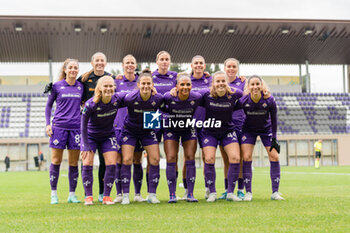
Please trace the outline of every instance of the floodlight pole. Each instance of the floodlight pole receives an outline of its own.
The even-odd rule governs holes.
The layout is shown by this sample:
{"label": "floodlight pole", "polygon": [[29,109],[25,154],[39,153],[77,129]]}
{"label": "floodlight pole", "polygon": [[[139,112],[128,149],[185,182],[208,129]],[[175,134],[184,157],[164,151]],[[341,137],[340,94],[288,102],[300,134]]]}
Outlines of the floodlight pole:
{"label": "floodlight pole", "polygon": [[311,92],[310,81],[309,66],[309,61],[307,60],[305,61],[306,71],[306,77],[305,75],[306,79],[306,92],[309,93]]}
{"label": "floodlight pole", "polygon": [[50,58],[48,59],[49,67],[49,82],[53,82],[52,67],[52,59]]}

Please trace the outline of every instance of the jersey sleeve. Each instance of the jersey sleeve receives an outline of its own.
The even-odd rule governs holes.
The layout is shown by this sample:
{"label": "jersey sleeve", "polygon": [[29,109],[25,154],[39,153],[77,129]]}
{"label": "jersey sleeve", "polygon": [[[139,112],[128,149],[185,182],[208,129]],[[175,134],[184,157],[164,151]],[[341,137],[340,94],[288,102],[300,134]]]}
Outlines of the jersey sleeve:
{"label": "jersey sleeve", "polygon": [[270,100],[271,98],[270,103],[270,108],[269,108],[271,120],[272,133],[272,137],[275,138],[277,137],[277,108],[276,103],[273,97],[271,95]]}
{"label": "jersey sleeve", "polygon": [[48,99],[45,110],[45,113],[46,125],[50,125],[51,116],[52,108],[53,104],[57,97],[57,90],[56,85],[53,85],[53,87],[50,94],[49,93]]}
{"label": "jersey sleeve", "polygon": [[93,110],[90,105],[91,103],[90,101],[86,103],[82,112],[81,127],[81,141],[80,150],[83,151],[90,151],[91,149],[88,143],[88,122],[93,112]]}

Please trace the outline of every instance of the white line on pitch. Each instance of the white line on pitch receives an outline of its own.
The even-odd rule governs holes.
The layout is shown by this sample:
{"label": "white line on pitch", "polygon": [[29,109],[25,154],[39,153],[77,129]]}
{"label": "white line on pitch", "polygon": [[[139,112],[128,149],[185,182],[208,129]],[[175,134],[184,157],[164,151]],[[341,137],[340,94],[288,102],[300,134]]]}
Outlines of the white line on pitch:
{"label": "white line on pitch", "polygon": [[[281,171],[281,174],[304,174],[302,175],[306,174],[309,175],[307,174],[323,175],[341,175],[350,176],[350,173],[331,173],[327,172],[329,173],[313,172],[287,172]],[[261,172],[264,173],[271,173],[268,171],[269,172],[265,171]]]}

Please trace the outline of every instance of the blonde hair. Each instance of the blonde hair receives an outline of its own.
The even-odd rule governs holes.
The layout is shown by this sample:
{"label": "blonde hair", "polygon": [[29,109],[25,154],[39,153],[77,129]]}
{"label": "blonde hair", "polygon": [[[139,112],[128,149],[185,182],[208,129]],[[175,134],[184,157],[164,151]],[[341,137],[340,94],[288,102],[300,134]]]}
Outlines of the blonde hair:
{"label": "blonde hair", "polygon": [[216,78],[220,76],[224,76],[224,77],[226,81],[226,85],[225,89],[226,91],[226,95],[232,94],[235,93],[236,89],[231,89],[231,88],[228,84],[228,78],[225,72],[221,71],[218,71],[213,74],[212,82],[210,88],[210,95],[215,98],[217,98],[218,97],[214,84]]}
{"label": "blonde hair", "polygon": [[192,64],[194,60],[195,59],[200,58],[201,60],[202,58],[205,64],[205,60],[204,57],[200,55],[197,55],[193,57],[191,61]]}
{"label": "blonde hair", "polygon": [[113,81],[113,85],[115,85],[114,83],[114,79],[110,76],[106,76],[108,75],[101,77],[97,82],[95,89],[93,98],[93,102],[97,103],[101,101],[102,97],[102,86],[103,82],[107,79],[111,79]]}
{"label": "blonde hair", "polygon": [[[94,71],[94,69],[89,70],[91,71],[85,72],[82,76],[81,82],[82,80],[82,82],[86,82],[89,77]],[[91,62],[93,62],[94,58],[99,55],[104,57],[106,62],[107,62],[107,58],[105,54],[101,52],[97,52],[93,54],[91,58]]]}
{"label": "blonde hair", "polygon": [[262,90],[264,94],[270,92],[269,89],[268,85],[265,82],[260,76],[257,75],[253,75],[249,77],[246,82],[245,85],[244,89],[244,93],[242,94],[246,95],[250,93],[249,86],[250,81],[254,78],[256,78],[260,80],[261,84],[261,92]]}
{"label": "blonde hair", "polygon": [[178,73],[176,80],[176,84],[178,84],[180,80],[180,79],[184,78],[188,78],[190,80],[190,84],[191,82],[192,84],[191,77],[188,73],[184,72],[179,72],[181,73]]}
{"label": "blonde hair", "polygon": [[156,63],[158,61],[159,57],[163,54],[168,54],[171,61],[171,58],[170,53],[164,50],[163,50],[159,52],[158,53],[156,56]]}
{"label": "blonde hair", "polygon": [[66,75],[65,70],[66,70],[69,63],[72,62],[76,62],[78,65],[79,66],[78,60],[76,59],[67,58],[64,62],[60,70],[59,75],[58,81],[60,81],[64,79],[66,79]]}
{"label": "blonde hair", "polygon": [[135,63],[137,63],[136,59],[132,54],[128,54],[123,58],[122,63],[123,65],[125,63],[125,59],[130,57],[131,58],[135,60]]}

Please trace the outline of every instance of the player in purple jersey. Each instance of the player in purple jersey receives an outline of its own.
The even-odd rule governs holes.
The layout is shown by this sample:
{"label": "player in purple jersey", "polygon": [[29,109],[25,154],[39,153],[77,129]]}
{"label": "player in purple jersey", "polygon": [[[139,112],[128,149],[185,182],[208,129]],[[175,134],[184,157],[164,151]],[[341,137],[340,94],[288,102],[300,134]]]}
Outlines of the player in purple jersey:
{"label": "player in purple jersey", "polygon": [[[75,194],[79,172],[78,169],[78,163],[80,150],[80,106],[82,101],[83,91],[83,85],[79,82],[76,81],[79,70],[78,60],[73,59],[66,59],[61,69],[59,77],[59,81],[53,84],[48,100],[45,111],[46,121],[46,132],[50,139],[50,146],[52,149],[52,155],[50,169],[51,200],[51,204],[58,204],[57,186],[59,175],[60,165],[62,161],[63,153],[64,149],[68,148],[68,158],[69,168],[68,172],[69,184],[69,192],[68,203],[80,203]],[[56,108],[52,124],[50,123],[52,106],[56,100]]]}
{"label": "player in purple jersey", "polygon": [[238,106],[243,109],[246,115],[245,121],[243,125],[241,137],[241,147],[243,155],[243,177],[246,190],[246,194],[243,201],[252,201],[252,192],[251,188],[252,176],[252,155],[257,136],[260,136],[262,142],[265,147],[268,154],[271,166],[270,167],[270,174],[272,185],[272,191],[271,200],[284,200],[278,192],[280,180],[280,170],[279,157],[280,147],[276,139],[277,133],[277,110],[276,103],[273,97],[265,98],[263,96],[263,88],[267,89],[267,86],[259,76],[253,74],[247,81],[245,89],[245,95],[238,101]]}
{"label": "player in purple jersey", "polygon": [[210,127],[203,128],[201,137],[204,157],[205,161],[205,167],[204,169],[206,182],[210,191],[207,202],[214,202],[216,199],[216,193],[215,184],[216,174],[215,169],[216,151],[217,145],[223,146],[229,160],[230,165],[228,172],[228,183],[227,196],[226,200],[231,201],[241,201],[238,197],[233,194],[234,187],[239,175],[239,145],[235,130],[235,126],[232,119],[232,114],[235,109],[236,102],[243,95],[241,91],[235,88],[228,87],[226,72],[219,71],[214,74],[212,84],[209,91],[204,92],[203,97],[203,105],[206,109],[205,120],[216,124],[210,123]]}
{"label": "player in purple jersey", "polygon": [[177,82],[176,86],[177,94],[174,98],[168,91],[164,97],[165,111],[169,114],[164,123],[164,127],[167,126],[166,128],[163,128],[164,134],[164,149],[166,154],[167,162],[166,173],[170,196],[168,203],[177,203],[176,192],[176,167],[179,148],[179,142],[181,137],[183,149],[184,147],[184,156],[186,159],[186,177],[188,194],[186,198],[188,202],[198,202],[198,200],[194,198],[193,193],[196,175],[195,160],[195,154],[197,147],[197,139],[195,127],[186,126],[187,123],[192,120],[195,110],[201,103],[201,96],[199,93],[191,91],[192,86],[191,81],[191,77],[186,73],[178,73]]}
{"label": "player in purple jersey", "polygon": [[[137,89],[137,85],[138,75],[134,73],[137,66],[137,64],[135,57],[129,54],[124,57],[122,63],[124,73],[121,79],[115,79],[116,87],[116,92],[119,93],[120,92],[129,93],[136,89]],[[142,154],[143,148],[139,145],[135,147],[135,152],[133,158],[133,177],[135,192],[134,201],[139,202],[145,201],[141,195],[141,190],[143,177],[142,158]],[[120,171],[122,164],[122,160],[121,149],[118,153],[116,168],[115,179],[117,190],[117,194],[114,202],[122,202],[122,185],[120,175]],[[115,130],[116,136],[118,141],[120,141],[121,131],[124,125],[125,120],[127,115],[127,107],[123,107],[118,110],[114,123]]]}
{"label": "player in purple jersey", "polygon": [[[243,92],[246,80],[245,77],[238,77],[239,65],[240,64],[238,60],[234,58],[227,58],[224,63],[224,70],[228,78],[228,83],[230,87],[237,88]],[[233,112],[232,116],[235,127],[236,134],[238,139],[240,139],[240,135],[242,128],[245,116],[244,111],[241,109]],[[229,167],[229,161],[226,153],[223,147],[220,145],[220,149],[224,164],[224,173],[225,181],[224,179],[225,188],[225,192],[217,199],[222,200],[226,199],[227,193],[228,183],[227,178],[227,174]],[[238,187],[237,196],[242,199],[244,198],[244,185],[242,173],[243,159],[242,153],[240,153],[240,174],[238,180]]]}
{"label": "player in purple jersey", "polygon": [[157,137],[155,131],[151,129],[143,129],[144,125],[143,123],[145,112],[149,112],[158,111],[154,114],[152,114],[153,118],[151,122],[159,117],[160,114],[158,110],[163,104],[163,98],[161,94],[152,95],[153,82],[151,73],[149,70],[145,70],[139,77],[137,85],[139,89],[127,94],[124,99],[124,104],[128,109],[128,113],[121,135],[122,151],[123,163],[121,169],[121,177],[123,193],[123,197],[122,204],[130,204],[129,195],[129,190],[131,174],[131,166],[136,145],[139,140],[148,154],[150,166],[149,173],[149,193],[147,201],[154,204],[159,203],[159,201],[156,196],[156,191],[158,184],[160,175],[159,174],[159,165],[160,155]]}
{"label": "player in purple jersey", "polygon": [[[108,75],[106,76],[110,76],[115,77],[104,70],[107,64],[107,60],[106,55],[100,52],[96,52],[92,57],[91,60],[91,64],[93,68],[89,71],[85,73],[77,79],[84,85],[84,91],[83,102],[84,102],[91,98],[94,94],[95,88],[98,80],[102,77]],[[102,201],[104,189],[104,184],[103,180],[106,168],[104,159],[103,154],[101,151],[101,148],[97,148],[100,162],[98,175],[99,179],[99,197],[98,199],[101,203]]]}
{"label": "player in purple jersey", "polygon": [[106,171],[104,177],[104,185],[103,204],[111,205],[114,204],[110,196],[110,191],[113,186],[116,166],[117,152],[119,148],[115,135],[113,124],[117,111],[121,104],[124,93],[119,93],[115,94],[115,86],[113,78],[109,76],[104,76],[98,80],[95,90],[95,95],[85,103],[84,109],[82,113],[81,128],[81,154],[83,161],[83,169],[82,171],[83,183],[86,196],[85,201],[85,205],[92,205],[93,203],[92,189],[93,181],[93,165],[94,155],[97,148],[101,148],[106,165]]}

